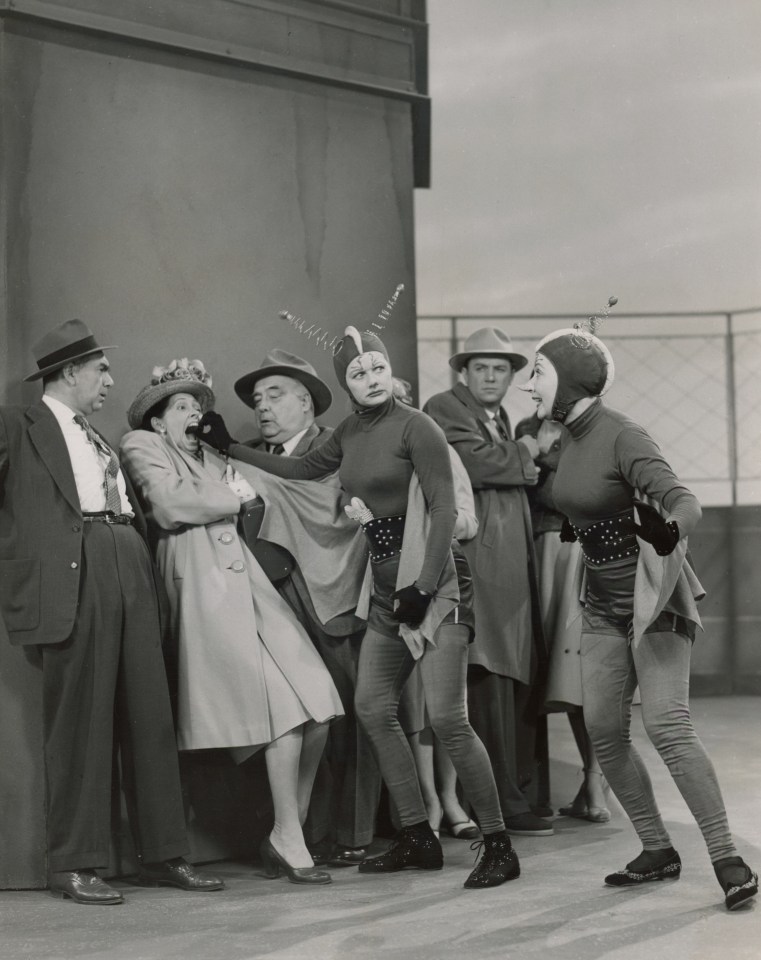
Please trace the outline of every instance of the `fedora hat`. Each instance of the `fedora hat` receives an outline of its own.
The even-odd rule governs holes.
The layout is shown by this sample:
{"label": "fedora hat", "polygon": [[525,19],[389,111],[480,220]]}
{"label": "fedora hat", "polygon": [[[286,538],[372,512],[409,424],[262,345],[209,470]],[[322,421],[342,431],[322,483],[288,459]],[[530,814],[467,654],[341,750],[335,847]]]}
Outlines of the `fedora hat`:
{"label": "fedora hat", "polygon": [[255,385],[262,378],[279,375],[295,379],[305,386],[313,400],[315,417],[328,410],[333,399],[331,390],[318,376],[313,366],[303,359],[289,352],[276,348],[269,352],[258,369],[243,376],[235,382],[234,389],[239,398],[249,407],[254,408],[252,393]]}
{"label": "fedora hat", "polygon": [[486,357],[507,358],[516,372],[523,368],[528,362],[528,358],[513,351],[510,337],[497,328],[485,327],[475,331],[465,341],[463,351],[452,356],[449,361],[450,367],[459,372],[470,359],[477,356]]}
{"label": "fedora hat", "polygon": [[211,388],[212,378],[200,360],[174,359],[165,367],[155,366],[150,384],[142,388],[128,410],[127,419],[131,429],[138,429],[143,425],[147,415],[158,404],[170,396],[179,393],[189,394],[197,399],[204,413],[213,407],[215,397]]}
{"label": "fedora hat", "polygon": [[98,344],[89,328],[81,320],[73,319],[58,324],[53,330],[42,337],[32,348],[32,352],[37,362],[38,370],[24,378],[24,382],[36,380],[63,367],[68,363],[98,352],[114,348],[114,345],[102,346]]}

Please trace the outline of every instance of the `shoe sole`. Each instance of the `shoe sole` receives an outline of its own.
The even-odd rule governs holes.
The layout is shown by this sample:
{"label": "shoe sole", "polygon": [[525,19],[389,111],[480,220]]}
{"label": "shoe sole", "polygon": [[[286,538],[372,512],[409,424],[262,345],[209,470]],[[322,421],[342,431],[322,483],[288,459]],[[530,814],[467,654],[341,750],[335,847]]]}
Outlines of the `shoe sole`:
{"label": "shoe sole", "polygon": [[529,836],[534,837],[545,837],[554,835],[554,829],[544,830],[517,830],[506,827],[505,831],[508,835],[518,837],[525,837]]}
{"label": "shoe sole", "polygon": [[48,890],[49,895],[56,899],[69,899],[76,903],[84,905],[117,905],[125,903],[123,896],[106,899],[99,899],[81,898],[63,891],[52,890]]}
{"label": "shoe sole", "polygon": [[143,878],[139,877],[137,882],[140,886],[153,888],[162,887],[170,887],[188,892],[200,893],[211,892],[215,892],[226,889],[224,883],[218,885],[199,887],[185,886],[181,884],[166,880],[158,880]]}
{"label": "shoe sole", "polygon": [[409,869],[415,869],[432,871],[441,870],[443,869],[443,863],[435,866],[427,866],[411,864],[391,869],[382,869],[378,870],[372,869],[362,869],[362,864],[359,865],[358,872],[366,874],[373,874],[394,873]]}

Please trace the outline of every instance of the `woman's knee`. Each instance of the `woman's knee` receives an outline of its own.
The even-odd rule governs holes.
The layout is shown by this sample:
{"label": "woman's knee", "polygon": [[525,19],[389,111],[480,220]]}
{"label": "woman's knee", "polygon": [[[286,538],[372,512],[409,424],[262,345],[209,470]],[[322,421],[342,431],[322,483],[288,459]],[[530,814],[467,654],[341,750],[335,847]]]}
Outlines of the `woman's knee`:
{"label": "woman's knee", "polygon": [[591,741],[596,750],[606,743],[620,741],[624,735],[624,726],[618,712],[610,709],[602,710],[587,709],[585,704],[584,711],[584,722]]}
{"label": "woman's knee", "polygon": [[356,715],[362,725],[366,730],[371,731],[390,724],[396,716],[396,710],[398,706],[370,691],[363,692],[358,688],[354,703]]}
{"label": "woman's knee", "polygon": [[454,715],[443,712],[439,714],[432,713],[429,708],[429,717],[432,729],[438,739],[446,746],[450,747],[454,744],[475,738],[475,734],[467,719],[467,715]]}
{"label": "woman's knee", "polygon": [[676,743],[697,739],[692,724],[689,710],[686,706],[675,703],[659,703],[650,705],[643,702],[642,715],[644,729],[650,741],[659,753],[666,751]]}

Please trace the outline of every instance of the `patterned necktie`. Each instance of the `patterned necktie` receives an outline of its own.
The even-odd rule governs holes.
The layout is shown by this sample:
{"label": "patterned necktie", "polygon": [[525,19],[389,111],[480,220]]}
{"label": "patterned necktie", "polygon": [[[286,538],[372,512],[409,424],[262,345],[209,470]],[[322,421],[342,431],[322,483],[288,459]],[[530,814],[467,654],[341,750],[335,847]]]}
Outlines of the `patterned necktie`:
{"label": "patterned necktie", "polygon": [[283,444],[276,444],[270,448],[269,452],[273,455],[279,456],[284,455],[285,451]]}
{"label": "patterned necktie", "polygon": [[118,488],[117,477],[120,467],[118,459],[112,449],[95,431],[83,415],[77,414],[73,419],[85,432],[89,440],[100,454],[109,459],[105,469],[104,484],[106,499],[106,510],[118,515],[122,513],[121,498]]}

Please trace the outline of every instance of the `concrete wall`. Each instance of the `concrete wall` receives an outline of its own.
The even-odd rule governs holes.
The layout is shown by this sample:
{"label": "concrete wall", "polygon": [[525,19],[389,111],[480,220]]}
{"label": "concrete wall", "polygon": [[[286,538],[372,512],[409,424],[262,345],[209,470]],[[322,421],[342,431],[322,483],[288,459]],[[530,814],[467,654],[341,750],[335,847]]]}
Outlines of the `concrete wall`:
{"label": "concrete wall", "polygon": [[[360,0],[351,7],[305,0],[119,0],[0,0],[0,79],[2,87],[0,181],[0,402],[27,403],[40,396],[39,384],[23,385],[20,378],[36,369],[30,347],[45,331],[66,318],[80,317],[103,344],[118,344],[111,357],[116,384],[96,424],[115,443],[126,426],[125,411],[156,365],[183,356],[202,359],[213,374],[218,403],[234,434],[251,435],[250,411],[233,395],[233,380],[259,365],[266,351],[276,346],[304,355],[331,384],[332,361],[277,316],[284,307],[338,334],[348,322],[363,327],[373,320],[399,282],[407,288],[384,334],[397,374],[416,382],[413,186],[426,180],[425,26],[419,0]],[[22,652],[0,636],[0,887],[45,884],[44,781],[41,758],[39,667],[34,652]],[[239,772],[218,755],[184,759],[184,784],[192,819],[194,858],[252,853],[268,812],[267,786],[260,761]],[[114,870],[129,866],[132,849],[123,823],[114,830]],[[344,393],[336,391],[337,401],[324,420],[335,423],[345,414]]]}

